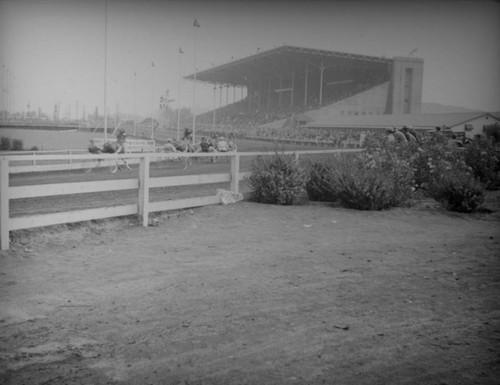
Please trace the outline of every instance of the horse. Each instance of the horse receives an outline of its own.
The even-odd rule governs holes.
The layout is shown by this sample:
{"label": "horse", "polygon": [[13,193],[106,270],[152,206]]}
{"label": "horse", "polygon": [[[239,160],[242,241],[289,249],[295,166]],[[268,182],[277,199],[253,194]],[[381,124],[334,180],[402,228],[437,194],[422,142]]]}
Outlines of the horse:
{"label": "horse", "polygon": [[[184,133],[182,139],[174,142],[173,144],[177,152],[186,153],[192,153],[196,152],[196,145],[193,143],[192,130],[188,128],[185,128]],[[184,165],[183,169],[187,169],[192,163],[191,158],[186,157],[182,157],[182,161]]]}
{"label": "horse", "polygon": [[[101,153],[116,154],[121,154],[126,153],[126,139],[127,133],[122,129],[117,132],[116,136],[117,138],[116,142],[108,142],[104,143],[102,149],[95,145],[94,141],[90,139],[90,144],[88,149],[90,153],[97,154]],[[114,169],[111,170],[111,173],[116,173],[119,169],[119,160],[117,160]],[[126,160],[122,159],[123,162],[127,169],[131,169]],[[87,173],[91,172],[94,167],[92,167],[86,171]],[[97,164],[95,167],[98,167],[102,159],[99,159]]]}
{"label": "horse", "polygon": [[[173,144],[177,152],[184,153],[193,153],[197,151],[191,142],[192,138],[190,137],[184,137],[179,141],[175,141]],[[187,169],[192,163],[192,162],[191,158],[185,157],[181,157],[183,165],[184,165],[183,169]]]}

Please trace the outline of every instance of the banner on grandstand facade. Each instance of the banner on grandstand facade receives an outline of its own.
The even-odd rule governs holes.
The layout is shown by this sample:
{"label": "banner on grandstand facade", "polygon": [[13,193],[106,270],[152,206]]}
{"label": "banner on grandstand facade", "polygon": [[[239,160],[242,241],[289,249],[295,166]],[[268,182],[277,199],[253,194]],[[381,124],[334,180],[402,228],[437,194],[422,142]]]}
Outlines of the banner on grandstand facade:
{"label": "banner on grandstand facade", "polygon": [[328,85],[336,85],[345,84],[349,84],[355,82],[352,80],[341,80],[337,81],[334,81],[325,83]]}

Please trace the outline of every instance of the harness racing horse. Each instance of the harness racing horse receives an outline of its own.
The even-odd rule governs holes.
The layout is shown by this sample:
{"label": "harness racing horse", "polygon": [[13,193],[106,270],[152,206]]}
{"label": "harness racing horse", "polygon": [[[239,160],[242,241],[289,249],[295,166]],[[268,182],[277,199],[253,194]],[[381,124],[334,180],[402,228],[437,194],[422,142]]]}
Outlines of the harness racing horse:
{"label": "harness racing horse", "polygon": [[[96,146],[93,140],[90,141],[90,145],[88,149],[90,153],[99,154],[99,153],[118,154],[122,154],[126,153],[126,143],[125,145],[127,135],[124,130],[119,130],[117,133],[117,142],[105,142],[102,149]],[[110,172],[115,173],[119,170],[119,160],[117,160],[115,167]],[[122,159],[123,162],[127,169],[131,169],[126,160]],[[102,159],[99,159],[97,164],[95,167],[98,167]],[[86,171],[90,172],[94,167],[92,167]]]}
{"label": "harness racing horse", "polygon": [[[174,144],[175,147],[178,152],[191,153],[196,152],[196,148],[193,142],[192,130],[188,128],[185,128],[183,138],[179,141],[175,141]],[[187,169],[192,163],[191,158],[183,157],[182,161],[184,165],[183,169]]]}

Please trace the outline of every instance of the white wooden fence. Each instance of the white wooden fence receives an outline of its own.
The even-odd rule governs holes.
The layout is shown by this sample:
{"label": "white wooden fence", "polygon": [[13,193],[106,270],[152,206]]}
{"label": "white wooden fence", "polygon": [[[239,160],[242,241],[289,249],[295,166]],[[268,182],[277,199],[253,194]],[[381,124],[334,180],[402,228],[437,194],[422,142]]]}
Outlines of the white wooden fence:
{"label": "white wooden fence", "polygon": [[[23,161],[32,162],[33,155],[14,155],[0,156],[0,247],[3,251],[9,248],[9,232],[14,230],[122,216],[131,215],[138,215],[143,226],[148,226],[149,214],[154,212],[174,210],[220,203],[220,198],[216,195],[156,202],[150,202],[149,196],[150,188],[207,184],[229,182],[231,192],[239,193],[239,181],[250,176],[250,172],[240,172],[240,156],[271,155],[275,152],[257,152],[235,153],[216,153],[217,157],[230,157],[230,169],[229,173],[189,175],[162,177],[150,177],[150,162],[187,157],[213,157],[214,153],[155,153],[133,154],[98,154],[99,157],[113,164],[119,159],[136,160],[139,164],[139,178],[129,179],[60,183],[20,186],[9,186],[9,175],[24,171]],[[123,190],[133,190],[138,190],[137,203],[110,207],[104,207],[45,214],[11,217],[9,203],[13,199],[41,197]],[[46,162],[44,170],[61,170],[61,165],[65,165],[70,171],[75,164],[88,164],[96,159],[96,155],[86,154],[59,155],[37,155],[36,163]],[[290,151],[285,153],[294,154],[297,158],[302,154],[311,154],[357,152],[361,150],[354,149],[346,150],[299,151]]]}

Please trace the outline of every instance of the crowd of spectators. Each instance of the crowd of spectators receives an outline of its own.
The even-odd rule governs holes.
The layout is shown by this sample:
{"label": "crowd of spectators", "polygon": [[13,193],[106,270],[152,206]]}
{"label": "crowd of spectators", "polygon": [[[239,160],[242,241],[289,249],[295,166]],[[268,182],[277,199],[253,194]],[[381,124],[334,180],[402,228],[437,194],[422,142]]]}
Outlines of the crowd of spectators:
{"label": "crowd of spectators", "polygon": [[292,127],[288,126],[276,128],[268,128],[256,126],[250,126],[239,129],[232,125],[219,125],[214,127],[211,125],[199,125],[197,129],[197,136],[203,136],[218,137],[223,136],[244,139],[274,141],[286,143],[303,143],[342,148],[357,147],[362,146],[365,137],[371,133],[380,131],[383,136],[384,130],[340,129],[312,129],[305,127]]}

